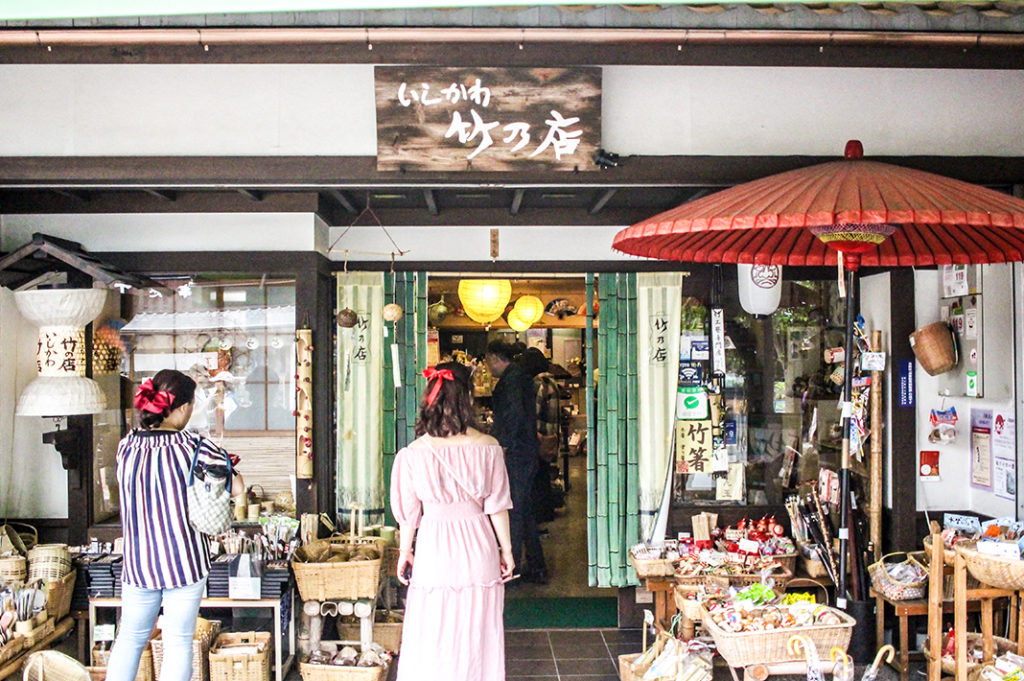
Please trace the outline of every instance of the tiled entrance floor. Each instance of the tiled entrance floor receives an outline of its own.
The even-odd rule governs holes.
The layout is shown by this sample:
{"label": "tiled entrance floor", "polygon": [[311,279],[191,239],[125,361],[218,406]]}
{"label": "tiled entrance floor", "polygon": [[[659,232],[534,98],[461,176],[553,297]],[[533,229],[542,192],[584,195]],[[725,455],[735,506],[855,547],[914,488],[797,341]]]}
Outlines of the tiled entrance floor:
{"label": "tiled entrance floor", "polygon": [[507,681],[618,681],[617,667],[619,654],[639,652],[642,646],[642,630],[600,629],[547,629],[543,630],[507,630],[505,634],[506,646],[506,669]]}

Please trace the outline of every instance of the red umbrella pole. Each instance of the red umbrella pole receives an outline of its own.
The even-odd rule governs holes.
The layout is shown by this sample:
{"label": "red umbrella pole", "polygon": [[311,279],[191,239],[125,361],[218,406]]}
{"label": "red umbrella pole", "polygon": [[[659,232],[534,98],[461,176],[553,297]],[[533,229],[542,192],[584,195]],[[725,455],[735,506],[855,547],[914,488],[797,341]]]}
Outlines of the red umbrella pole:
{"label": "red umbrella pole", "polygon": [[840,488],[839,570],[837,588],[837,605],[845,610],[848,593],[847,583],[849,539],[852,528],[848,519],[850,515],[850,448],[852,421],[852,388],[854,353],[855,296],[856,270],[848,266],[845,271],[846,285],[846,328],[845,349],[846,353],[842,411],[842,423],[843,435],[841,455]]}

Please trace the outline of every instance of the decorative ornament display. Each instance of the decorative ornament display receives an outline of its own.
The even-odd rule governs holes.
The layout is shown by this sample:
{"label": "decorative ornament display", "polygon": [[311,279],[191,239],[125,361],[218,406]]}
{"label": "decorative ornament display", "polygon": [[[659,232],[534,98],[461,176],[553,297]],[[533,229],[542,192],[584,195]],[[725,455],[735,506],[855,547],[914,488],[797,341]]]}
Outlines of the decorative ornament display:
{"label": "decorative ornament display", "polygon": [[442,295],[439,301],[436,302],[428,307],[428,321],[433,326],[439,325],[448,315],[451,311],[444,300],[444,296]]}
{"label": "decorative ornament display", "polygon": [[300,479],[311,479],[313,475],[312,405],[312,331],[308,329],[299,329],[295,331],[296,351],[296,405],[295,418],[297,463],[296,468],[296,477]]}
{"label": "decorative ornament display", "polygon": [[536,324],[542,317],[544,313],[544,304],[538,297],[531,295],[525,295],[518,298],[514,306],[514,310],[520,320],[530,325]]}
{"label": "decorative ornament display", "polygon": [[737,264],[739,298],[742,308],[747,312],[754,315],[771,315],[778,307],[781,299],[782,267],[778,265],[763,265]]}
{"label": "decorative ornament display", "polygon": [[517,332],[523,332],[530,328],[532,324],[527,322],[520,317],[518,311],[514,308],[507,314],[507,320],[510,327]]}
{"label": "decorative ornament display", "polygon": [[382,315],[385,321],[392,322],[397,322],[403,317],[403,310],[401,306],[395,303],[389,303],[383,307]]}
{"label": "decorative ornament display", "polygon": [[354,328],[358,322],[358,316],[356,312],[350,308],[347,307],[338,312],[337,319],[338,326],[345,328]]}
{"label": "decorative ornament display", "polygon": [[458,292],[459,298],[466,313],[471,319],[481,324],[488,324],[499,318],[503,313],[511,297],[511,282],[506,279],[462,279],[459,284]]}
{"label": "decorative ornament display", "polygon": [[16,305],[24,318],[39,327],[37,350],[37,369],[40,375],[22,391],[16,406],[16,414],[26,416],[62,416],[97,413],[106,408],[106,399],[98,384],[85,376],[86,362],[85,326],[91,322],[102,312],[107,296],[106,289],[36,289],[14,293]]}

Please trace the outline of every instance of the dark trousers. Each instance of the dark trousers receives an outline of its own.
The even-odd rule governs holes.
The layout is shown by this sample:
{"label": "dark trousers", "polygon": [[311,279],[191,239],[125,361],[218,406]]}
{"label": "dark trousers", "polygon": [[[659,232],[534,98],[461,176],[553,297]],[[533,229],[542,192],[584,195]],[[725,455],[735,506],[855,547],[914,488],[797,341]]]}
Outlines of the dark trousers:
{"label": "dark trousers", "polygon": [[509,511],[510,529],[513,557],[520,573],[523,566],[521,559],[523,548],[525,548],[525,559],[530,571],[546,570],[546,565],[538,532],[534,499],[534,485],[537,468],[535,463],[522,465],[509,465],[508,470],[513,509]]}

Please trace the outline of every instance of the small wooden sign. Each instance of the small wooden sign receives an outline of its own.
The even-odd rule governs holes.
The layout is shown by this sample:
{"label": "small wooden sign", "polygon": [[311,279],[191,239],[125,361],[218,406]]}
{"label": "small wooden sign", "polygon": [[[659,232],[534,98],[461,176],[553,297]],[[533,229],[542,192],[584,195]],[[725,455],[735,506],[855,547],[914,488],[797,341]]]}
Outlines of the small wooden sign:
{"label": "small wooden sign", "polygon": [[418,66],[375,66],[375,82],[378,142],[376,167],[381,171],[509,171],[535,169],[596,170],[592,157],[600,146],[601,70],[596,67],[564,68],[453,68]]}

